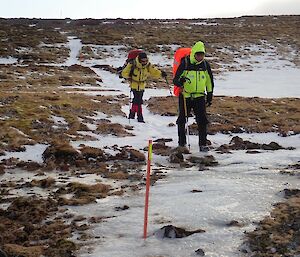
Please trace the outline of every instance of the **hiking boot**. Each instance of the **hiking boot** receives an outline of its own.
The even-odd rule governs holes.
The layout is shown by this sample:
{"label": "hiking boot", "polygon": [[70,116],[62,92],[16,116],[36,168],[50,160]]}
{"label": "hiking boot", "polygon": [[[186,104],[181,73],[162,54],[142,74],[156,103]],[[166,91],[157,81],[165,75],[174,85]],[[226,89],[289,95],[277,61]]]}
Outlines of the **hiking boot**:
{"label": "hiking boot", "polygon": [[137,122],[145,123],[145,122],[142,115],[138,115],[137,120],[139,121]]}
{"label": "hiking boot", "polygon": [[175,148],[177,152],[184,153],[185,154],[189,154],[190,153],[188,148],[185,146],[179,146]]}
{"label": "hiking boot", "polygon": [[130,111],[128,118],[129,119],[134,119],[135,117],[135,112]]}
{"label": "hiking boot", "polygon": [[208,146],[200,145],[199,147],[199,151],[202,152],[208,152],[209,151],[209,147]]}

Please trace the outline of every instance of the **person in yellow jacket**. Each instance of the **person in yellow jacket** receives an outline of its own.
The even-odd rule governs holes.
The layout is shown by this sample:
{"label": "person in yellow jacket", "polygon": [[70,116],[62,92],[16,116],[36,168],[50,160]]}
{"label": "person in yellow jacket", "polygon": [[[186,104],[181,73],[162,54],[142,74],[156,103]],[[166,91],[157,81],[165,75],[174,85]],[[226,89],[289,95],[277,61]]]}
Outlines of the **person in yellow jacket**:
{"label": "person in yellow jacket", "polygon": [[195,115],[198,128],[199,138],[199,151],[208,151],[207,142],[207,127],[208,121],[206,113],[206,105],[210,106],[212,102],[214,84],[212,72],[209,64],[205,59],[205,46],[203,42],[199,41],[192,47],[190,55],[183,58],[177,70],[173,80],[173,83],[181,88],[181,93],[179,97],[179,115],[177,120],[178,132],[178,142],[179,146],[186,146],[186,136],[185,125],[192,109],[193,109]]}
{"label": "person in yellow jacket", "polygon": [[128,63],[121,73],[123,77],[130,81],[130,88],[133,93],[133,97],[132,104],[129,115],[128,119],[134,119],[137,112],[137,118],[138,122],[144,122],[142,111],[143,96],[146,84],[146,80],[150,77],[156,78],[167,77],[166,72],[160,70],[150,63],[146,53],[141,51],[133,61]]}

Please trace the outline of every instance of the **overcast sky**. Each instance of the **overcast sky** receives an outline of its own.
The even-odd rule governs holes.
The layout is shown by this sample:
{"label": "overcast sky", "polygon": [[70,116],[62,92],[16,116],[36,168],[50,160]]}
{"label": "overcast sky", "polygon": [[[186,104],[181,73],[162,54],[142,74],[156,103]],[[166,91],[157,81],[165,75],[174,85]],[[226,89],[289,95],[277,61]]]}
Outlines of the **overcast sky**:
{"label": "overcast sky", "polygon": [[30,18],[70,18],[74,19],[85,18],[202,18],[225,17],[233,17],[245,15],[270,15],[293,14],[300,14],[300,0],[210,0],[206,1],[196,0],[149,0],[145,1],[141,0],[0,0],[0,17],[5,18],[17,18],[21,17]]}

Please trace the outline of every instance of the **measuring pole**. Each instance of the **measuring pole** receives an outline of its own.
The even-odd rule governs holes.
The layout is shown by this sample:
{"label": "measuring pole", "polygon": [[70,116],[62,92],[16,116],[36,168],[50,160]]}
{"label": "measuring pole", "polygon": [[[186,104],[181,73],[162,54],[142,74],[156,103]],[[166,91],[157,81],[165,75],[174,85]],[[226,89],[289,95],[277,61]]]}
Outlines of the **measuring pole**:
{"label": "measuring pole", "polygon": [[150,183],[151,163],[152,157],[152,140],[149,140],[148,143],[148,155],[147,166],[146,183],[145,203],[144,216],[144,231],[143,238],[145,239],[147,238],[147,234],[148,216],[149,199]]}

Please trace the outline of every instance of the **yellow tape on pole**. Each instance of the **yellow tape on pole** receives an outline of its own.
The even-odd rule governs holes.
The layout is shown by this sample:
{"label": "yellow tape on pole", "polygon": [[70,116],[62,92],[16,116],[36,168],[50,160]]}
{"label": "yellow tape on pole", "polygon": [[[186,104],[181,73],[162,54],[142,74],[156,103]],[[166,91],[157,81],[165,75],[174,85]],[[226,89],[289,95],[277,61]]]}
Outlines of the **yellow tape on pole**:
{"label": "yellow tape on pole", "polygon": [[152,145],[152,140],[149,140],[149,144],[148,155],[149,158],[147,159],[152,160],[152,147],[153,143]]}

